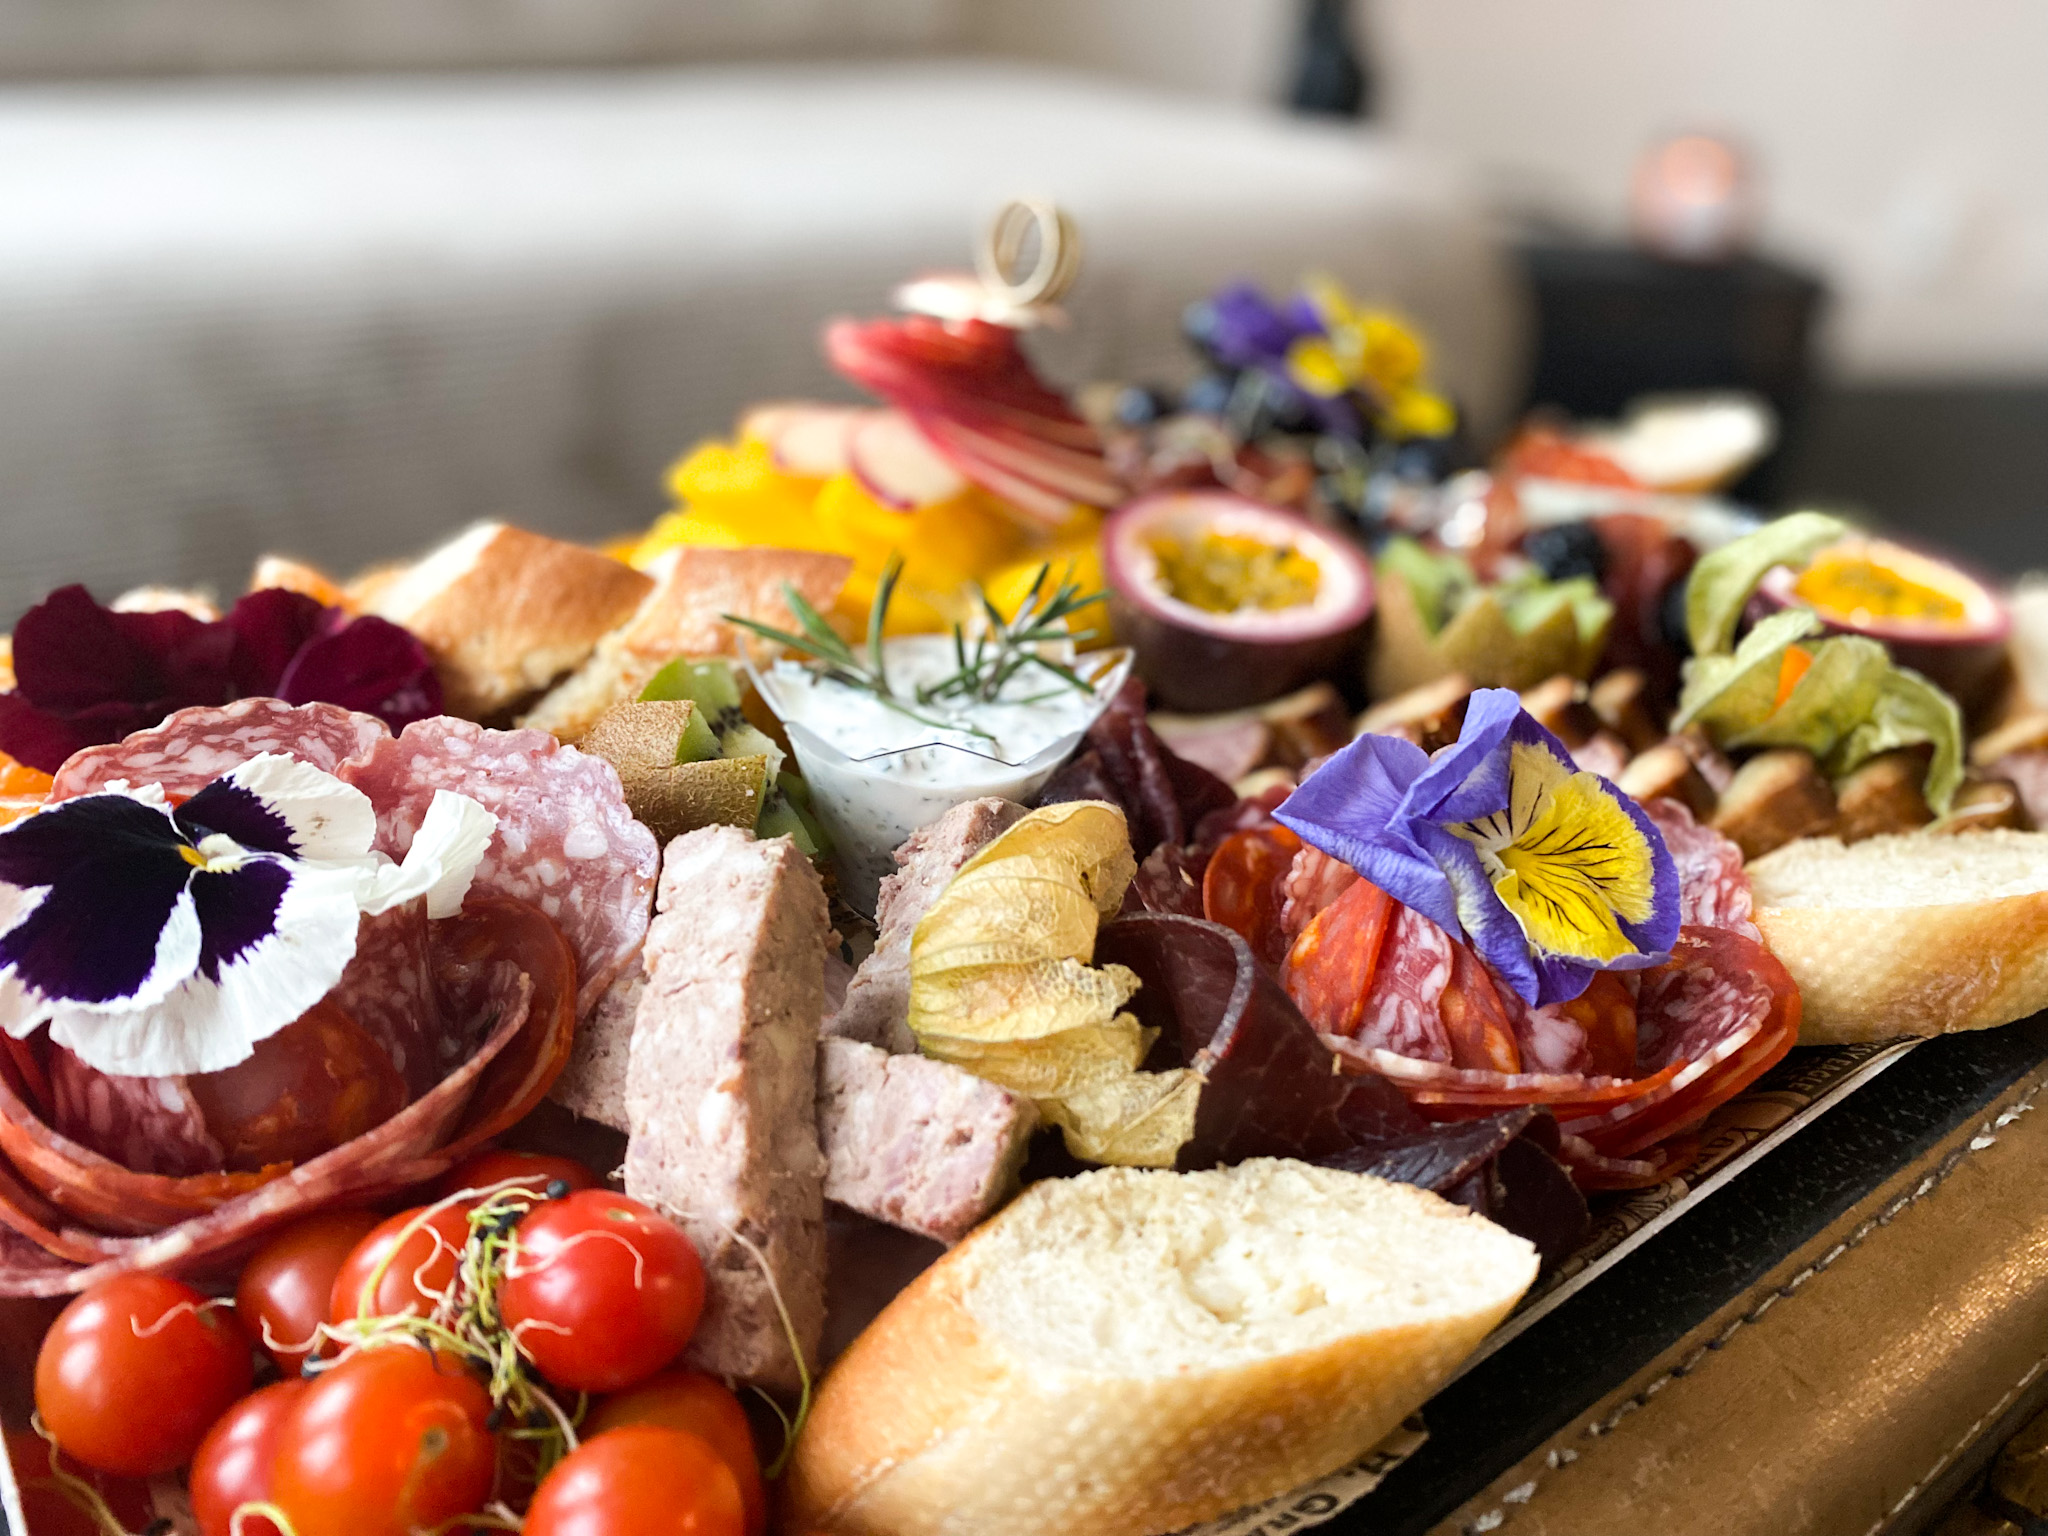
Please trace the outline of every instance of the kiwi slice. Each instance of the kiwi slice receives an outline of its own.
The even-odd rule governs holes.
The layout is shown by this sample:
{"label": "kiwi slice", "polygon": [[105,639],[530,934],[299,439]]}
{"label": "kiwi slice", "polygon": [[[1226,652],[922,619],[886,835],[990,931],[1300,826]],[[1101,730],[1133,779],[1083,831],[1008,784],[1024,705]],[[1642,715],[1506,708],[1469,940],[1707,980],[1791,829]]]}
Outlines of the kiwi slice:
{"label": "kiwi slice", "polygon": [[628,702],[615,706],[602,715],[582,742],[582,750],[607,758],[618,771],[630,810],[662,841],[703,826],[721,824],[753,829],[761,814],[769,785],[770,761],[765,754],[721,756],[710,725],[694,701],[683,699]]}

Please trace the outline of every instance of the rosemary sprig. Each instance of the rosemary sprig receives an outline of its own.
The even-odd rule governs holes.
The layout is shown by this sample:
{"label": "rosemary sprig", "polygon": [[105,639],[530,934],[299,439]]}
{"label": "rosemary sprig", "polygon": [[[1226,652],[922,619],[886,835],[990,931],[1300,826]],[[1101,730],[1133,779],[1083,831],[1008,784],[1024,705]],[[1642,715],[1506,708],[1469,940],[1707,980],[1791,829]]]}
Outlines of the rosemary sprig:
{"label": "rosemary sprig", "polygon": [[[888,608],[902,574],[901,555],[892,555],[880,575],[868,616],[865,655],[855,651],[790,583],[783,584],[784,597],[801,630],[799,634],[732,613],[721,615],[731,623],[807,657],[822,676],[871,694],[884,704],[924,724],[994,739],[991,733],[966,722],[934,719],[911,706],[995,701],[1009,681],[1027,666],[1041,668],[1076,690],[1091,691],[1091,683],[1072,668],[1043,654],[1040,647],[1056,643],[1081,644],[1095,636],[1094,630],[1071,630],[1068,618],[1103,599],[1101,592],[1085,593],[1069,569],[1048,595],[1049,563],[1041,565],[1014,618],[1006,619],[984,590],[976,589],[985,619],[970,638],[964,625],[954,624],[952,634],[957,671],[934,683],[918,687],[910,701],[895,693],[888,676],[883,638]],[[1057,696],[1057,690],[1017,702],[1037,703]]]}
{"label": "rosemary sprig", "polygon": [[1069,568],[1050,594],[1045,591],[1052,566],[1042,563],[1014,617],[1006,619],[985,592],[978,593],[987,623],[979,627],[970,648],[962,625],[954,626],[955,653],[960,667],[955,674],[918,690],[919,702],[932,703],[949,697],[992,703],[1010,679],[1027,666],[1044,669],[1079,691],[1089,691],[1090,684],[1071,668],[1042,654],[1040,646],[1062,642],[1078,644],[1095,637],[1094,630],[1072,631],[1067,620],[1077,612],[1103,600],[1101,592],[1085,593]]}

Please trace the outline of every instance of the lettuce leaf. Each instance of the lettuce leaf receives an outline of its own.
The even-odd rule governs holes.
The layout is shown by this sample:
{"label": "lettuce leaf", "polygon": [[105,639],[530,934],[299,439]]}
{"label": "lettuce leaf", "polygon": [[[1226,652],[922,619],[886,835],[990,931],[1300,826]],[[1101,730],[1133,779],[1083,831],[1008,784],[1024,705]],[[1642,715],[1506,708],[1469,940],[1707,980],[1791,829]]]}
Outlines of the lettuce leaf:
{"label": "lettuce leaf", "polygon": [[1703,556],[1691,571],[1686,590],[1686,622],[1694,653],[1699,658],[1727,653],[1748,600],[1765,574],[1778,564],[1799,565],[1849,532],[1846,522],[1819,512],[1804,511],[1788,514]]}

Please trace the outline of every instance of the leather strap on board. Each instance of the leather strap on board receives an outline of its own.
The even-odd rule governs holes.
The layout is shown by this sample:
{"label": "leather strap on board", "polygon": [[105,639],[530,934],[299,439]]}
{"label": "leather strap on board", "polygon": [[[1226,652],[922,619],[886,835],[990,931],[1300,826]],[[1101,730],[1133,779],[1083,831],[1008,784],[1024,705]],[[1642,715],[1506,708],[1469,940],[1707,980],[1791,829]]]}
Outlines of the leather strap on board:
{"label": "leather strap on board", "polygon": [[1993,1427],[2048,1381],[2048,1066],[2022,1077],[1991,1105],[1880,1186],[1767,1275],[1434,1528],[1435,1536],[1801,1536],[1879,1536],[1951,1473]]}

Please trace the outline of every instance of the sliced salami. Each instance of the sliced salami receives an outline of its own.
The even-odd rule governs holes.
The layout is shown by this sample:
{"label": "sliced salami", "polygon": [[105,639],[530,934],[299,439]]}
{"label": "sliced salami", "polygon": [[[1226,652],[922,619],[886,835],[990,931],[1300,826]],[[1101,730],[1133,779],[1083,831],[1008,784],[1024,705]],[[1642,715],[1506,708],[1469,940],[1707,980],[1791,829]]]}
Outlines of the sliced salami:
{"label": "sliced salami", "polygon": [[356,953],[329,997],[381,1046],[406,1085],[409,1099],[418,1097],[440,1081],[473,1043],[444,1027],[433,977],[424,899],[359,920]]}
{"label": "sliced salami", "polygon": [[179,1176],[217,1171],[225,1165],[222,1145],[209,1132],[201,1109],[183,1077],[135,1077],[110,1075],[91,1068],[66,1047],[52,1045],[48,1051],[47,1072],[52,1107],[51,1124],[59,1133],[135,1172]]}
{"label": "sliced salami", "polygon": [[1351,866],[1313,846],[1302,846],[1297,851],[1282,884],[1281,927],[1291,939],[1298,936],[1318,914],[1331,905],[1361,878]]}
{"label": "sliced salami", "polygon": [[1605,1156],[1627,1158],[1696,1123],[1778,1061],[1797,1038],[1800,1009],[1797,988],[1780,963],[1762,946],[1724,928],[1683,927],[1669,964],[1640,974],[1637,1065],[1653,1088],[1601,1113],[1563,1121],[1562,1129],[1589,1142]]}
{"label": "sliced salami", "polygon": [[161,784],[169,796],[186,797],[244,762],[263,753],[283,753],[332,774],[364,760],[389,731],[380,719],[325,703],[294,706],[272,698],[248,698],[223,707],[196,707],[175,712],[154,728],[132,734],[120,742],[84,749],[67,760],[57,773],[49,796],[52,803],[96,790],[115,780]]}
{"label": "sliced salami", "polygon": [[629,811],[613,766],[535,730],[499,731],[443,716],[409,725],[400,736],[376,742],[366,760],[347,764],[339,773],[366,793],[378,809],[378,846],[395,860],[403,858],[438,789],[467,795],[498,816],[497,832],[477,869],[471,890],[530,902],[558,924],[577,958],[579,1016],[593,1009],[619,971],[637,956],[649,923],[660,852],[652,834]]}
{"label": "sliced salami", "polygon": [[1453,943],[1442,929],[1414,909],[1397,905],[1352,1037],[1361,1046],[1427,1062],[1450,1062],[1453,1054],[1439,1007],[1453,970]]}
{"label": "sliced salami", "polygon": [[1216,848],[1204,872],[1202,884],[1202,916],[1237,932],[1249,943],[1256,958],[1276,969],[1285,959],[1295,936],[1284,931],[1281,924],[1282,888],[1301,845],[1299,838],[1285,827],[1275,825],[1232,833]]}
{"label": "sliced salami", "polygon": [[1321,1035],[1351,1039],[1360,1036],[1367,1003],[1397,907],[1390,896],[1361,879],[1314,919],[1295,941],[1282,968],[1283,986],[1292,1000]]}
{"label": "sliced salami", "polygon": [[1664,838],[1679,875],[1681,924],[1727,929],[1755,942],[1762,938],[1752,920],[1753,898],[1740,847],[1713,829],[1699,825],[1688,808],[1679,801],[1659,797],[1643,807]]}
{"label": "sliced salami", "polygon": [[35,1244],[47,1257],[34,1259],[17,1240],[0,1241],[0,1296],[66,1294],[128,1269],[208,1274],[246,1251],[272,1228],[316,1207],[347,1201],[372,1201],[433,1178],[527,1114],[545,1093],[567,1057],[574,1033],[573,962],[563,937],[536,911],[518,902],[487,897],[436,928],[436,957],[446,965],[444,1008],[484,1026],[481,1042],[442,1082],[375,1129],[271,1179],[224,1174],[175,1179],[133,1173],[50,1131],[18,1096],[19,1078],[0,1057],[0,1149],[23,1178],[19,1183],[0,1162],[0,1225]]}

